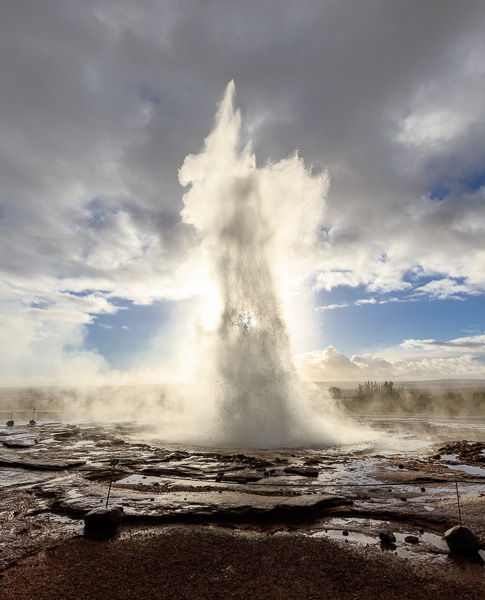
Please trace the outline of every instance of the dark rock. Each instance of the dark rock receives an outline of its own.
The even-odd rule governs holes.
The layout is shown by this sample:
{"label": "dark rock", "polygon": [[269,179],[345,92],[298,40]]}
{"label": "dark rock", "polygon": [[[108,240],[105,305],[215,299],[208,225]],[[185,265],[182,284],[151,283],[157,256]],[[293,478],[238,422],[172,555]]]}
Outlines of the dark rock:
{"label": "dark rock", "polygon": [[119,506],[114,506],[105,508],[103,507],[93,509],[84,516],[85,530],[90,533],[99,531],[114,530],[122,521],[124,513],[123,507]]}
{"label": "dark rock", "polygon": [[343,536],[348,536],[349,534],[350,533],[346,530],[343,530],[342,533]]}
{"label": "dark rock", "polygon": [[123,439],[117,438],[114,439],[110,441],[110,443],[111,446],[118,446],[125,445],[126,443]]}
{"label": "dark rock", "polygon": [[485,449],[485,442],[470,442],[463,440],[464,441],[453,442],[441,447],[433,457],[439,459],[441,455],[457,455],[458,459],[466,464],[472,464],[478,462],[483,462],[485,458],[483,452]]}
{"label": "dark rock", "polygon": [[199,468],[187,465],[177,466],[178,465],[170,466],[164,466],[161,464],[155,465],[141,469],[141,473],[148,475],[159,476],[177,477],[189,479],[205,479],[205,474],[203,470]]}
{"label": "dark rock", "polygon": [[474,554],[485,547],[480,540],[468,527],[462,526],[456,526],[446,531],[444,537],[451,552],[455,554],[466,555]]}
{"label": "dark rock", "polygon": [[12,420],[10,420],[6,422],[6,425],[9,427],[13,427],[14,425],[14,421]]}
{"label": "dark rock", "polygon": [[274,466],[273,462],[263,459],[256,459],[252,461],[252,466],[255,468],[263,468],[270,467]]}
{"label": "dark rock", "polygon": [[404,541],[411,544],[415,544],[419,543],[419,539],[418,537],[413,535],[409,535],[404,538]]}
{"label": "dark rock", "polygon": [[382,542],[386,544],[390,544],[395,543],[396,539],[395,535],[391,532],[387,531],[384,531],[379,533],[379,537]]}
{"label": "dark rock", "polygon": [[226,472],[221,475],[217,477],[217,481],[230,481],[240,483],[245,483],[258,481],[264,477],[264,473],[247,469],[245,469],[232,472]]}
{"label": "dark rock", "polygon": [[[180,461],[185,459],[189,457],[188,453],[181,451],[177,451],[179,452],[174,452],[167,455],[160,460],[160,462]],[[143,445],[147,447],[149,446],[147,445]]]}
{"label": "dark rock", "polygon": [[317,469],[307,467],[291,466],[283,468],[286,473],[299,475],[307,477],[318,477],[319,473]]}

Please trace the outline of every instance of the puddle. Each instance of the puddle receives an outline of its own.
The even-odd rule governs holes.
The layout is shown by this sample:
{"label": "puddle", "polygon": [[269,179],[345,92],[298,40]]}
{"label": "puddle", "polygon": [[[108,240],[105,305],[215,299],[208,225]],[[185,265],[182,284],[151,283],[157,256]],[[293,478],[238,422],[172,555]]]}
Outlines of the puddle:
{"label": "puddle", "polygon": [[447,465],[449,469],[457,470],[465,472],[471,475],[474,475],[481,476],[485,477],[485,469],[478,467],[471,466],[467,465]]}
{"label": "puddle", "polygon": [[365,546],[374,545],[378,545],[378,541],[375,537],[366,535],[361,533],[349,531],[347,536],[344,535],[342,530],[324,530],[312,534],[312,537],[317,538],[328,538],[337,540],[345,542],[354,542],[367,545]]}
{"label": "puddle", "polygon": [[113,482],[113,486],[118,485],[148,485],[146,486],[155,485],[161,485],[167,483],[167,479],[160,478],[162,477],[133,474],[120,480]]}
{"label": "puddle", "polygon": [[[418,555],[428,553],[432,556],[436,555],[449,554],[447,545],[442,536],[428,532],[422,533],[414,531],[400,532],[395,532],[391,522],[373,519],[334,518],[327,521],[324,529],[311,533],[312,537],[333,539],[342,542],[353,542],[357,544],[379,548],[393,552],[399,556],[408,557],[410,553]],[[378,536],[380,531],[393,531],[396,539],[394,544],[383,544]],[[406,537],[411,535],[417,537],[419,542],[413,544],[405,541]]]}
{"label": "puddle", "polygon": [[[412,497],[408,497],[408,501],[422,503],[420,502],[444,500],[452,498],[456,498],[456,493],[455,482],[451,483],[445,487],[426,487],[424,492],[423,492],[418,496]],[[477,497],[483,489],[483,486],[475,484],[465,484],[459,482],[459,489],[460,497]]]}
{"label": "puddle", "polygon": [[[427,550],[435,551],[438,550],[440,554],[442,553],[449,554],[449,550],[446,542],[442,536],[436,534],[428,533],[419,534],[401,533],[395,532],[395,535],[397,543],[396,551],[398,555],[402,555],[403,550],[407,551],[411,549],[417,550],[420,544],[424,544]],[[416,535],[419,539],[418,544],[410,544],[404,540],[408,535]],[[399,544],[403,544],[402,548]],[[421,552],[424,549],[420,548]]]}
{"label": "puddle", "polygon": [[440,460],[445,461],[457,462],[458,460],[457,455],[455,454],[452,454],[448,455],[441,455]]}
{"label": "puddle", "polygon": [[353,460],[349,463],[332,463],[329,465],[331,468],[320,473],[315,483],[320,484],[332,484],[344,485],[348,483],[350,485],[377,485],[382,483],[367,474],[376,470],[379,460],[370,458],[372,459],[361,459]]}
{"label": "puddle", "polygon": [[[392,522],[373,519],[334,518],[320,524],[322,530],[305,532],[312,537],[332,539],[342,543],[352,543],[362,547],[373,547],[380,550],[392,552],[402,558],[417,561],[429,561],[467,571],[472,575],[480,579],[485,578],[485,550],[481,550],[476,557],[462,557],[451,554],[443,536],[433,533],[413,530],[405,532],[395,531]],[[393,531],[396,541],[391,544],[383,544],[378,536],[380,531]],[[419,540],[415,543],[406,542],[407,536],[414,536]]]}

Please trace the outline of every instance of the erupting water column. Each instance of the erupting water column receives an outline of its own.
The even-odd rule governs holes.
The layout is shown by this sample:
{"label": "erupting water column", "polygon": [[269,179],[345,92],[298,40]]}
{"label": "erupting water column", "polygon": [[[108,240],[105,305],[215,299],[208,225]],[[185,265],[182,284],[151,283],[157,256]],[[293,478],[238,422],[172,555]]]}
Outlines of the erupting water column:
{"label": "erupting water column", "polygon": [[234,85],[231,81],[218,112],[214,129],[206,139],[202,153],[187,156],[179,173],[179,180],[183,186],[191,185],[184,197],[183,221],[194,226],[219,292],[219,311],[217,324],[211,334],[212,341],[208,390],[217,398],[217,442],[260,447],[286,446],[329,441],[325,427],[309,410],[292,361],[290,337],[285,322],[285,302],[308,273],[308,257],[301,249],[311,245],[321,218],[322,200],[328,184],[326,175],[313,176],[305,167],[298,155],[258,168],[250,147],[239,150],[241,118],[233,106]]}

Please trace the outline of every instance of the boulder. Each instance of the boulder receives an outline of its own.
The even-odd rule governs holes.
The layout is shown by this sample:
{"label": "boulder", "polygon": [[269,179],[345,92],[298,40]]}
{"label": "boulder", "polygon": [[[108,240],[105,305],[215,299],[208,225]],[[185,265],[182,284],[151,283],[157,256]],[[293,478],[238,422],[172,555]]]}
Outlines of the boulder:
{"label": "boulder", "polygon": [[124,515],[124,510],[122,506],[113,506],[105,508],[103,507],[93,509],[84,516],[85,531],[89,533],[98,532],[114,531],[121,522]]}
{"label": "boulder", "polygon": [[455,554],[464,555],[469,555],[477,553],[480,550],[484,548],[484,546],[478,537],[467,527],[459,525],[461,526],[456,526],[446,531],[444,537],[451,552]]}
{"label": "boulder", "polygon": [[379,533],[379,537],[381,541],[385,544],[391,544],[395,542],[396,542],[396,538],[394,534],[388,531],[384,531]]}

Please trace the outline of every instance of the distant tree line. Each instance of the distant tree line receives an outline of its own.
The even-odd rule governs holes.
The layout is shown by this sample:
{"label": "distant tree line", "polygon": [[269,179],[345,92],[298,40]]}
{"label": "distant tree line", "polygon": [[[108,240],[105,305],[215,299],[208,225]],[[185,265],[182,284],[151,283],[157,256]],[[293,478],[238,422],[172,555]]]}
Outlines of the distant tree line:
{"label": "distant tree line", "polygon": [[363,384],[359,384],[357,390],[343,390],[335,386],[329,388],[330,395],[342,405],[348,412],[366,414],[435,414],[451,416],[460,415],[468,416],[472,415],[485,416],[485,389],[437,390],[405,390],[402,386],[396,387],[392,381],[377,382],[373,381],[368,381]]}
{"label": "distant tree line", "polygon": [[359,384],[358,388],[357,399],[358,399],[364,402],[371,400],[372,401],[378,400],[385,401],[393,401],[399,399],[404,395],[404,391],[402,387],[395,389],[393,381],[385,381],[381,383],[373,381],[368,381],[363,384]]}

